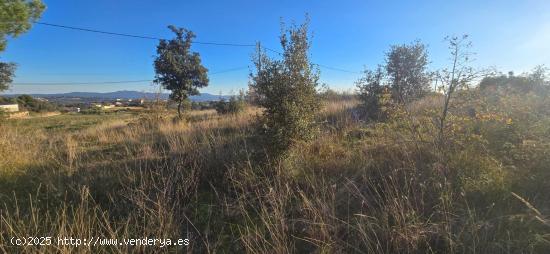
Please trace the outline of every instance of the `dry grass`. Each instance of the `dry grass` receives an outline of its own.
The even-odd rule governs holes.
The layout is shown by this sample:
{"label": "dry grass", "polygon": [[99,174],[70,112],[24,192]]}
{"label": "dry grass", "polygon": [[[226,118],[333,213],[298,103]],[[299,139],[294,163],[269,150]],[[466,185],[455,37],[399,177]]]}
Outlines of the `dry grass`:
{"label": "dry grass", "polygon": [[[254,125],[259,109],[250,107],[243,114],[220,116],[212,111],[196,111],[189,114],[186,121],[173,121],[170,113],[145,113],[121,119],[116,117],[93,124],[76,131],[48,131],[44,128],[34,128],[31,135],[11,125],[0,126],[0,162],[3,187],[0,194],[5,205],[0,214],[0,250],[7,252],[51,253],[94,253],[98,252],[123,253],[184,252],[213,253],[544,253],[550,245],[549,228],[532,214],[545,221],[549,206],[537,196],[523,194],[519,203],[506,187],[494,187],[490,179],[502,177],[498,155],[462,148],[465,155],[447,158],[449,163],[441,164],[440,154],[431,146],[429,126],[414,130],[405,118],[376,124],[363,123],[357,113],[357,100],[329,102],[318,117],[320,133],[314,142],[298,144],[285,161],[272,161],[266,157]],[[73,246],[15,247],[8,243],[12,236],[58,236],[118,238],[191,238],[191,246],[167,248],[136,246],[77,247]],[[433,107],[434,101],[426,101],[414,106],[419,111]],[[470,168],[493,170],[480,175],[467,173]],[[475,156],[491,156],[491,160],[477,160]],[[416,122],[430,122],[419,117]],[[507,181],[515,180],[507,173]],[[462,135],[455,138],[462,143]]]}

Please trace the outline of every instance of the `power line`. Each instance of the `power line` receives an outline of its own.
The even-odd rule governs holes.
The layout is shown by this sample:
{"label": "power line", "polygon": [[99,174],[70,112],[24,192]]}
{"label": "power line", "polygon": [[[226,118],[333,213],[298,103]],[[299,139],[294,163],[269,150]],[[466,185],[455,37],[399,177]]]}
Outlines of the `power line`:
{"label": "power line", "polygon": [[[113,81],[91,82],[23,82],[11,83],[14,85],[98,85],[115,84],[138,83],[148,82],[152,82],[155,80],[151,79],[145,79],[141,80],[133,80]],[[210,76],[220,74],[237,71],[239,70],[248,69],[248,66],[244,66],[240,67],[234,68],[213,72],[209,74]]]}
{"label": "power line", "polygon": [[[163,40],[164,38],[149,36],[137,35],[122,33],[104,31],[93,29],[77,27],[64,25],[55,24],[43,22],[33,22],[33,23],[41,25],[61,28],[80,31],[104,34],[118,36],[136,38],[142,39],[157,40]],[[212,42],[208,42],[194,41],[192,43],[198,44],[209,45],[224,46],[247,47],[251,47],[256,45],[250,44],[225,43]]]}
{"label": "power line", "polygon": [[49,26],[68,29],[82,31],[97,33],[104,34],[119,36],[127,37],[144,39],[157,40],[162,40],[162,38],[156,37],[147,36],[135,35],[120,33],[111,32],[103,31],[92,29],[75,27],[62,25],[54,24],[43,22],[33,22],[33,23],[41,25]]}
{"label": "power line", "polygon": [[323,68],[332,70],[337,71],[351,73],[357,74],[361,74],[361,72],[346,70],[342,69],[329,66],[319,64],[315,64],[315,63],[313,64]]}
{"label": "power line", "polygon": [[232,72],[240,70],[247,69],[250,67],[248,66],[243,66],[241,67],[233,68],[210,73],[209,75],[214,75],[221,74],[225,73]]}
{"label": "power line", "polygon": [[[357,74],[361,74],[361,72],[355,71],[345,70],[340,68],[332,67],[330,66],[313,63],[313,65],[316,65],[323,68],[332,70],[337,71],[351,73]],[[264,49],[280,55],[282,55],[284,54],[280,52],[267,47],[261,47]]]}
{"label": "power line", "polygon": [[[73,30],[104,34],[118,36],[134,38],[142,39],[159,40],[165,39],[164,38],[149,36],[135,35],[131,34],[111,32],[93,29],[62,25],[43,22],[33,22],[36,24],[47,26],[55,27]],[[191,43],[207,45],[223,46],[246,47],[255,47],[255,44],[244,44],[228,43],[208,42],[194,41]],[[320,67],[336,71],[358,74],[362,73],[360,72],[347,70],[339,68],[318,64],[314,64]],[[283,55],[282,53],[276,50],[263,46],[262,48],[268,51],[281,55]]]}
{"label": "power line", "polygon": [[279,52],[279,51],[268,48],[269,47],[262,46],[262,48],[268,51],[270,51],[280,55],[283,55],[283,53]]}
{"label": "power line", "polygon": [[134,83],[151,82],[154,80],[127,80],[123,81],[114,81],[94,82],[23,82],[11,83],[14,85],[91,85],[112,84],[117,84]]}

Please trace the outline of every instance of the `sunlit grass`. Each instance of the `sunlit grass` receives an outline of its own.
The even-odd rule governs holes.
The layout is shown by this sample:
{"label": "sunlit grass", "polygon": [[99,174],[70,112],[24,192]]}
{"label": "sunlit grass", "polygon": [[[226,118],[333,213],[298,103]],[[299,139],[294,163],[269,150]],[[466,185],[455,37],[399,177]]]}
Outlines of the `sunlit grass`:
{"label": "sunlit grass", "polygon": [[[185,237],[184,232],[191,231],[192,246],[168,251],[275,253],[299,252],[344,253],[418,253],[443,252],[514,253],[523,252],[544,253],[549,247],[548,208],[548,154],[550,141],[547,136],[549,116],[546,112],[548,106],[536,99],[520,100],[511,97],[501,103],[515,103],[520,108],[536,109],[536,115],[526,116],[519,112],[482,108],[484,102],[479,98],[478,115],[507,115],[502,118],[467,117],[462,110],[455,109],[453,130],[449,137],[455,144],[443,153],[434,146],[435,130],[432,112],[437,112],[438,98],[427,98],[412,105],[408,115],[401,113],[385,122],[371,123],[363,121],[357,100],[327,101],[316,120],[319,130],[316,139],[308,143],[298,143],[285,161],[276,162],[267,157],[255,122],[261,109],[250,107],[238,115],[218,115],[212,110],[188,112],[184,120],[174,120],[175,112],[143,112],[138,114],[64,115],[38,119],[9,120],[0,126],[0,199],[4,204],[0,214],[0,249],[4,251],[80,253],[113,252],[118,253],[160,251],[151,247],[78,247],[70,246],[43,248],[28,246],[23,249],[7,245],[5,240],[12,236],[38,235],[118,238],[129,237]],[[531,121],[514,124],[527,116]],[[525,138],[516,140],[511,134]]]}

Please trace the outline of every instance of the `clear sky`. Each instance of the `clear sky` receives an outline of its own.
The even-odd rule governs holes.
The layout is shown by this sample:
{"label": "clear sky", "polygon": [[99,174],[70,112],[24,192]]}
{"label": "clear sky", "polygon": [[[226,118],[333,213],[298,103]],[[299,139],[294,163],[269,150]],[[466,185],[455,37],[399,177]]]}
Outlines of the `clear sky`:
{"label": "clear sky", "polygon": [[[391,44],[407,43],[419,39],[428,45],[432,68],[442,67],[449,59],[443,38],[447,35],[470,33],[476,55],[475,65],[484,67],[493,66],[504,72],[513,70],[517,73],[528,70],[539,64],[550,66],[550,0],[453,0],[377,1],[341,0],[337,1],[319,0],[235,0],[227,1],[197,0],[177,1],[93,0],[45,0],[47,8],[40,21],[49,23],[140,35],[160,37],[171,37],[166,25],[172,24],[193,30],[197,35],[196,41],[253,44],[260,40],[264,46],[279,50],[278,37],[280,30],[280,20],[303,22],[305,12],[310,14],[313,37],[311,53],[312,62],[352,71],[360,71],[366,67],[372,67],[383,61],[384,53]],[[152,65],[157,41],[119,37],[68,30],[40,25],[35,25],[29,32],[16,39],[10,39],[7,50],[0,54],[0,60],[18,63],[16,83],[41,82],[93,82],[153,79],[154,73]],[[242,67],[251,66],[250,56],[255,50],[251,47],[228,47],[194,44],[193,49],[201,54],[204,65],[212,72],[242,68],[238,70],[210,76],[210,85],[202,92],[230,94],[247,87],[249,69]],[[15,85],[6,93],[51,93],[77,91],[89,91],[104,92],[122,90],[150,91],[155,88],[147,82],[130,84],[74,85]],[[321,81],[336,89],[354,89],[354,83],[361,75],[321,68]]]}

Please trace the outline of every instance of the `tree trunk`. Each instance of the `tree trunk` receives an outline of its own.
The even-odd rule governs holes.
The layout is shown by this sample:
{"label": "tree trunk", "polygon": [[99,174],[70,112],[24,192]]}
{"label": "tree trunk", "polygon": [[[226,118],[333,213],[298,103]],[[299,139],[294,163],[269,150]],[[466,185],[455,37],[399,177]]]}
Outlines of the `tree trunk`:
{"label": "tree trunk", "polygon": [[459,47],[455,45],[454,50],[452,54],[453,58],[453,63],[449,85],[447,93],[445,96],[444,106],[440,120],[439,132],[439,136],[438,138],[440,149],[442,149],[444,144],[444,133],[445,123],[448,112],[449,105],[451,97],[459,81],[457,79],[455,82],[455,77],[457,69],[457,65],[459,56]]}
{"label": "tree trunk", "polygon": [[181,110],[183,101],[181,100],[179,100],[178,103],[178,118],[181,119]]}

